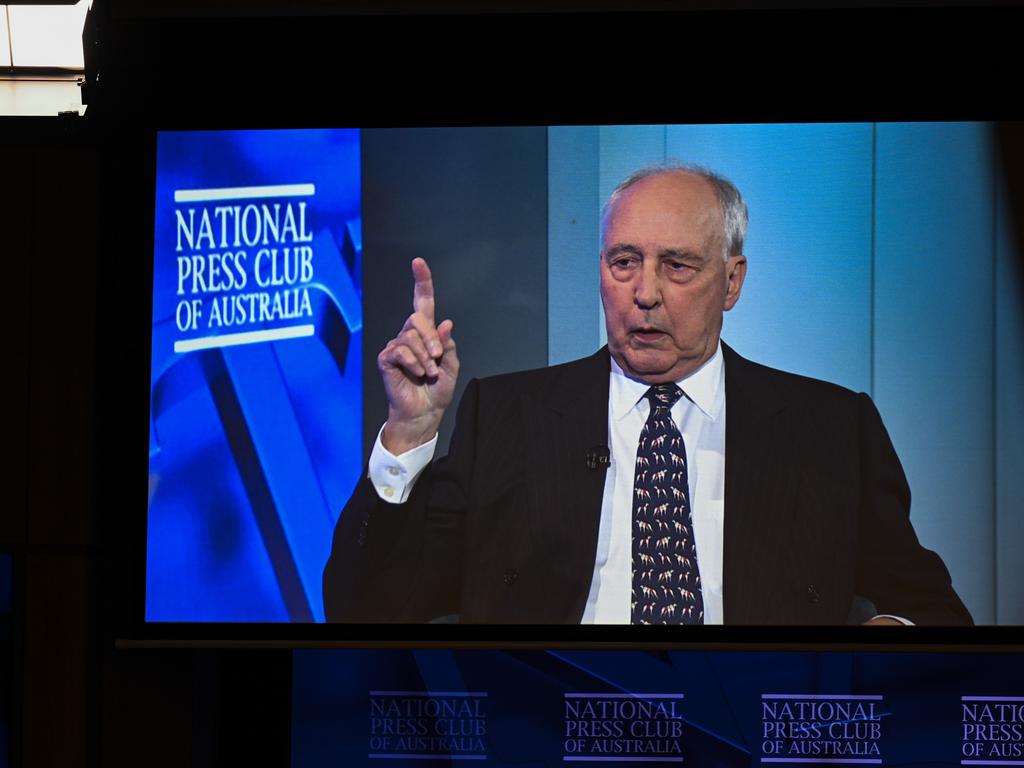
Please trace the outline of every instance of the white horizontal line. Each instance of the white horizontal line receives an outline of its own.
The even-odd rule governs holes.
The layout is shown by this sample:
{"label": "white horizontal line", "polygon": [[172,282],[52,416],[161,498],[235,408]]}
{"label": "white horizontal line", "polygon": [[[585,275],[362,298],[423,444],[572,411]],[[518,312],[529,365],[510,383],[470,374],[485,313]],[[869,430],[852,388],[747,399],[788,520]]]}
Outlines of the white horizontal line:
{"label": "white horizontal line", "polygon": [[311,324],[303,325],[206,337],[175,341],[174,348],[175,353],[182,353],[199,350],[242,345],[263,342],[312,336],[315,332],[315,326]]}
{"label": "white horizontal line", "polygon": [[1024,697],[1016,696],[961,696],[961,701],[973,701],[1014,702],[1024,702]]}
{"label": "white horizontal line", "polygon": [[486,755],[480,754],[425,754],[403,753],[369,753],[367,758],[376,759],[415,759],[438,760],[487,760]]}
{"label": "white horizontal line", "polygon": [[658,757],[636,756],[563,756],[563,761],[572,762],[572,761],[581,762],[675,762],[679,763],[684,762],[684,757]]}
{"label": "white horizontal line", "polygon": [[685,698],[684,694],[646,693],[610,693],[606,694],[592,693],[564,693],[564,698],[597,699],[636,699],[640,700],[651,699],[681,699]]}
{"label": "white horizontal line", "polygon": [[835,764],[882,764],[882,759],[857,759],[829,758],[825,757],[817,758],[775,758],[761,757],[761,763],[812,763]]}
{"label": "white horizontal line", "polygon": [[861,695],[817,694],[762,694],[761,699],[782,699],[805,700],[865,700],[883,700],[883,695]]}
{"label": "white horizontal line", "polygon": [[488,692],[458,691],[454,692],[442,691],[394,691],[372,690],[368,692],[371,696],[396,697],[488,697]]}
{"label": "white horizontal line", "polygon": [[315,194],[315,185],[311,183],[299,184],[222,188],[174,190],[174,200],[177,203],[263,198],[311,196]]}

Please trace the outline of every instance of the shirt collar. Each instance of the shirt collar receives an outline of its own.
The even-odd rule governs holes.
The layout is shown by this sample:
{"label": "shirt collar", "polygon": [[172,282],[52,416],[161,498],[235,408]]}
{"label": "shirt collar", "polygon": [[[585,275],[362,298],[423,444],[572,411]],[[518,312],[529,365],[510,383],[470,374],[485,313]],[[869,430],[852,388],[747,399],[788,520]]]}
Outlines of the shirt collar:
{"label": "shirt collar", "polygon": [[[701,367],[676,382],[686,396],[707,418],[714,421],[721,412],[721,406],[724,399],[724,368],[720,341],[715,352]],[[626,416],[644,397],[650,385],[627,376],[612,356],[611,361],[610,390],[610,405],[613,418],[619,420]]]}

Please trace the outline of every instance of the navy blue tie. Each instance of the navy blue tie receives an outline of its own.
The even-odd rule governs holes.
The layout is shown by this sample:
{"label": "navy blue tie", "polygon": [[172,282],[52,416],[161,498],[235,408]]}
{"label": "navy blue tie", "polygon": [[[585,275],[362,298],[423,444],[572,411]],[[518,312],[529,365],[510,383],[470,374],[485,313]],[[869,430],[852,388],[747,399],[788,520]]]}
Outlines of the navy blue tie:
{"label": "navy blue tie", "polygon": [[632,564],[633,573],[631,621],[635,624],[704,624],[703,604],[688,490],[687,458],[682,436],[672,419],[670,410],[683,394],[675,383],[651,386],[645,395],[651,403],[651,412],[641,432],[637,454],[633,493]]}

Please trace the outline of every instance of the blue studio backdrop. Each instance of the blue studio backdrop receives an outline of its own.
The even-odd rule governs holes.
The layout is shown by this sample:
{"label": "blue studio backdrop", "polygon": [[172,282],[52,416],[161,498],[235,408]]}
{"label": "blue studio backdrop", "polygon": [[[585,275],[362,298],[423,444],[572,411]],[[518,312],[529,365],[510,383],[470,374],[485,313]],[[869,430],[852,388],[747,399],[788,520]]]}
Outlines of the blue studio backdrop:
{"label": "blue studio backdrop", "polygon": [[164,132],[159,135],[156,189],[146,604],[146,621],[323,621],[321,577],[335,523],[362,466],[360,139],[358,130]]}

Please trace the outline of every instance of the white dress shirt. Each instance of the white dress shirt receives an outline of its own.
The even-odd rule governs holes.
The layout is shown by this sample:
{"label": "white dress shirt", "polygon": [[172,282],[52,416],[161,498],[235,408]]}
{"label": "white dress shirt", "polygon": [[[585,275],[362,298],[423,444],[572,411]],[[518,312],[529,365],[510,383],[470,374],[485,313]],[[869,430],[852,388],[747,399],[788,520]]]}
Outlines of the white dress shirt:
{"label": "white dress shirt", "polygon": [[[725,425],[725,382],[720,344],[714,355],[697,370],[676,382],[684,394],[671,409],[672,419],[682,435],[688,466],[688,493],[702,589],[705,624],[723,624],[722,576],[724,509]],[[587,604],[582,619],[583,624],[628,624],[631,620],[633,494],[639,438],[650,411],[650,401],[644,396],[650,385],[627,377],[612,358],[608,412],[611,465],[606,475],[594,572]]]}

